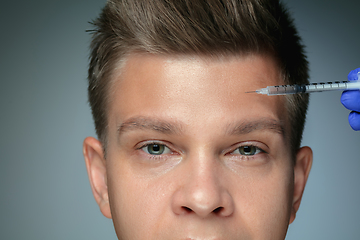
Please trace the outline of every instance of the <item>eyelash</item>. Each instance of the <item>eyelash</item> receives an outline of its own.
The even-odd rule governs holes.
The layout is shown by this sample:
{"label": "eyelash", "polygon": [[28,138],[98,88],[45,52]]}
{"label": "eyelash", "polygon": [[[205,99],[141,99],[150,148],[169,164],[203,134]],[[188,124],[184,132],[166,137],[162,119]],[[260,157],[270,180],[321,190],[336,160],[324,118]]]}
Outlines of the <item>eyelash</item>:
{"label": "eyelash", "polygon": [[[247,144],[245,143],[241,145],[236,147],[236,148],[227,154],[231,155],[233,157],[239,157],[235,155],[239,155],[242,160],[248,160],[258,157],[256,156],[263,153],[268,154],[268,152],[267,152],[255,144],[250,144],[252,143]],[[250,155],[241,154],[240,149],[240,148],[244,148],[246,147],[255,148],[255,153],[254,153]],[[239,151],[239,154],[234,154],[235,151]],[[252,150],[254,150],[253,148]]]}
{"label": "eyelash", "polygon": [[[143,151],[148,157],[149,159],[154,160],[159,160],[163,158],[168,154],[174,154],[174,151],[169,147],[165,144],[162,142],[153,141],[149,142],[146,142],[142,144],[138,147],[135,149]],[[147,152],[144,150],[143,149],[150,146],[151,145],[157,145],[162,146],[170,151],[170,153],[162,153],[157,155],[155,154],[151,154],[148,152]]]}
{"label": "eyelash", "polygon": [[[172,149],[162,142],[152,141],[151,142],[147,142],[138,147],[137,150],[141,150],[145,152],[146,154],[151,156],[153,158],[159,158],[166,154],[173,154],[174,152]],[[238,146],[232,151],[228,154],[235,156],[233,155],[239,155],[243,158],[248,158],[246,159],[252,158],[256,155],[260,154],[261,153],[268,153],[259,147],[255,144],[244,144],[240,146]],[[159,154],[154,154],[148,153],[150,152],[143,149],[152,145],[157,145],[164,148],[163,150],[164,151]],[[242,148],[250,148],[252,153],[248,155],[244,154],[242,154],[240,150]],[[234,154],[235,151],[239,151],[239,154]]]}

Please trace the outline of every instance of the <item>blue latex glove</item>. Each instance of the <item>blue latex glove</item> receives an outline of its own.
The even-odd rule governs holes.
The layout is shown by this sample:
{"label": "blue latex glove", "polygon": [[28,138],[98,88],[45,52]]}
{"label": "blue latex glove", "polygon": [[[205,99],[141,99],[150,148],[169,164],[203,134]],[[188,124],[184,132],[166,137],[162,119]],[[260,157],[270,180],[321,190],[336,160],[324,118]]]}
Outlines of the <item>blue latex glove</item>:
{"label": "blue latex glove", "polygon": [[[349,114],[349,115],[348,119],[351,127],[356,131],[360,130],[360,90],[353,90],[349,91],[344,91],[342,94],[341,99],[341,103],[348,109],[353,111]],[[349,73],[348,78],[349,81],[355,80],[359,80],[360,74],[360,68],[357,68]]]}

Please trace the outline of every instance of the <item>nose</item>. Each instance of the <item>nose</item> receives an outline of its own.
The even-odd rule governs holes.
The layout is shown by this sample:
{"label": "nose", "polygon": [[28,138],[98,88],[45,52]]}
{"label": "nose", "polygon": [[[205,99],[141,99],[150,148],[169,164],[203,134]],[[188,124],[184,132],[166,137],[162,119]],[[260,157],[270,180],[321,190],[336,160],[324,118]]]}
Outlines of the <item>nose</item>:
{"label": "nose", "polygon": [[180,215],[195,214],[201,218],[206,218],[212,216],[220,216],[224,217],[232,215],[234,208],[234,202],[231,194],[227,188],[225,176],[224,172],[221,169],[220,163],[213,157],[198,157],[194,159],[187,159],[186,166],[182,168],[182,176],[180,181],[181,183],[178,188],[174,193],[172,200],[172,209],[175,214]]}

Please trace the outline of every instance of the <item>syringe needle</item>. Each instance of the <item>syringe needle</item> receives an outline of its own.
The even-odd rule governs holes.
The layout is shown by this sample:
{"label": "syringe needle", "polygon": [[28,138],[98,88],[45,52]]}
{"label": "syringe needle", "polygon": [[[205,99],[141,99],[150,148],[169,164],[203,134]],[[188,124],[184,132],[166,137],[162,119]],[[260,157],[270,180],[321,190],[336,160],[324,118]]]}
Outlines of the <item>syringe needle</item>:
{"label": "syringe needle", "polygon": [[257,93],[257,91],[247,91],[249,92],[244,92],[247,93]]}

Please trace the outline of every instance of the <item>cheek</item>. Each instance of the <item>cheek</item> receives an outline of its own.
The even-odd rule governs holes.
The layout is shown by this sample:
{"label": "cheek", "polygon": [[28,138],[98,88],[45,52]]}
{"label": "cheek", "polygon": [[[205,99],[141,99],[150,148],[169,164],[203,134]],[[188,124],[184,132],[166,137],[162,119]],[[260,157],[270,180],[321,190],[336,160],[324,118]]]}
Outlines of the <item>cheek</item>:
{"label": "cheek", "polygon": [[262,177],[250,178],[246,180],[243,180],[243,187],[238,188],[237,199],[238,208],[240,212],[239,214],[248,219],[246,221],[248,226],[252,226],[252,230],[259,235],[268,234],[260,239],[273,239],[269,235],[278,236],[285,233],[288,225],[291,211],[292,197],[292,180],[293,178],[290,170],[283,169],[275,169],[271,174]]}
{"label": "cheek", "polygon": [[116,166],[112,165],[112,170],[109,171],[109,195],[112,214],[116,232],[122,236],[126,236],[126,239],[140,239],[136,236],[151,236],[151,232],[156,232],[159,227],[164,220],[168,210],[170,198],[168,193],[170,192],[171,184],[169,186],[169,181],[157,181],[155,182],[148,178],[140,177],[136,174],[132,173],[132,169],[124,164],[119,164]]}

